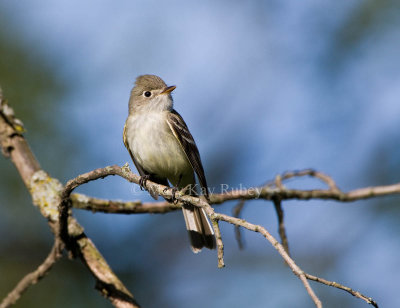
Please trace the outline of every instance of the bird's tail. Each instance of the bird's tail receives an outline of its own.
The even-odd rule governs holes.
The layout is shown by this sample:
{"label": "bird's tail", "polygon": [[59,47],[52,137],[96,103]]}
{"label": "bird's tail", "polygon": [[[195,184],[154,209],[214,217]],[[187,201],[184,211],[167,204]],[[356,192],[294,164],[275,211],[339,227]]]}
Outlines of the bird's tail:
{"label": "bird's tail", "polygon": [[187,230],[188,230],[192,251],[196,253],[200,252],[203,247],[211,249],[215,249],[216,243],[214,232],[211,226],[204,209],[191,205],[184,205],[182,208]]}

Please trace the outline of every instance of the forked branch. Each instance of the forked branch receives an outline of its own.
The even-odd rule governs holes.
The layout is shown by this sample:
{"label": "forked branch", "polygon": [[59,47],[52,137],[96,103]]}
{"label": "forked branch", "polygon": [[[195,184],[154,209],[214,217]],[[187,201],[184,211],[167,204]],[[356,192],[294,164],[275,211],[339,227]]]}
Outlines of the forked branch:
{"label": "forked branch", "polygon": [[[120,201],[113,201],[94,199],[95,203],[91,203],[92,198],[82,195],[72,195],[72,205],[77,204],[77,208],[95,210],[98,204],[101,211],[107,212],[107,205],[112,204],[112,213],[138,213],[142,213],[147,210],[150,214],[156,212],[163,213],[178,209],[183,202],[192,204],[196,206],[204,208],[211,220],[216,234],[218,250],[218,267],[224,267],[223,254],[223,244],[218,224],[219,221],[224,221],[232,224],[236,227],[242,227],[251,231],[260,233],[266,238],[277,251],[292,270],[295,275],[299,277],[308,293],[314,302],[316,307],[322,307],[321,303],[308,282],[308,279],[344,290],[374,306],[377,307],[376,301],[348,287],[322,279],[304,272],[294,261],[288,254],[288,248],[287,239],[283,222],[283,215],[280,202],[280,198],[284,195],[287,199],[288,194],[299,197],[304,192],[308,193],[311,191],[288,190],[280,183],[278,188],[271,187],[272,185],[268,184],[259,188],[260,194],[265,199],[274,201],[277,208],[280,235],[283,245],[276,240],[263,226],[251,224],[246,220],[218,213],[205,201],[201,198],[184,195],[179,192],[174,195],[178,201],[177,205],[163,202],[148,203],[144,204],[139,202],[129,203],[127,208],[124,208],[124,202]],[[67,201],[72,190],[78,186],[91,181],[111,175],[118,175],[133,183],[138,184],[140,179],[138,175],[132,173],[127,166],[121,167],[115,165],[97,169],[79,176],[67,183],[66,188],[68,194],[64,195],[64,201]],[[339,195],[350,200],[349,196],[359,195],[360,200],[367,197],[360,192],[368,191],[363,189],[347,193],[341,192],[332,181],[327,190],[313,190],[314,194],[319,195],[321,191],[327,196],[327,191],[331,192],[333,201]],[[232,200],[233,194],[238,200],[247,195],[249,200],[249,195],[253,193],[253,199],[257,199],[254,193],[257,189],[251,188],[246,190],[239,190],[234,192],[216,195],[211,195],[211,204],[216,201],[219,203],[227,196],[226,200]],[[164,188],[167,187],[147,180],[146,188],[155,192],[167,199],[171,199],[172,195],[170,190]],[[60,209],[60,213],[68,213],[69,207]],[[307,174],[313,176],[314,172],[307,171],[299,173],[303,175]],[[387,192],[392,190],[383,187],[383,191]],[[378,190],[374,190],[378,195],[383,193]],[[60,220],[61,226],[67,222]],[[329,177],[325,175],[325,180],[329,181]],[[367,190],[373,190],[376,188],[370,188]]]}

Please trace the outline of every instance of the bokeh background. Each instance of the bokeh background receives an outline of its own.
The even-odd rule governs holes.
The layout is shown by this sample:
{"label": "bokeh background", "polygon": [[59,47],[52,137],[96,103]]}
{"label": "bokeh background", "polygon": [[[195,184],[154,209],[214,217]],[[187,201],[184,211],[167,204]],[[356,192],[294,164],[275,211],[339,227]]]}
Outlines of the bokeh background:
{"label": "bokeh background", "polygon": [[[160,75],[168,84],[178,85],[174,93],[175,107],[185,118],[198,144],[209,183],[218,191],[223,183],[233,188],[258,185],[285,171],[312,167],[331,175],[343,190],[400,182],[400,2],[394,0],[306,1],[215,1],[189,2],[181,0],[163,1],[0,1],[0,84],[6,97],[27,128],[26,136],[44,170],[64,182],[81,173],[111,164],[122,164],[131,160],[122,143],[122,129],[126,118],[129,92],[137,75],[148,73]],[[144,307],[311,307],[312,303],[301,284],[267,241],[257,234],[244,231],[245,251],[238,250],[232,226],[222,224],[226,269],[217,269],[216,252],[206,251],[196,256],[190,251],[181,212],[159,215],[106,215],[75,210],[74,214],[112,267]],[[286,224],[292,255],[301,267],[312,274],[343,283],[377,300],[381,307],[399,307],[400,201],[398,196],[345,204],[323,201],[285,202]],[[30,197],[10,161],[0,157],[0,297],[4,297],[24,274],[34,269],[45,258],[52,244],[52,236],[45,220],[31,204]],[[15,307],[110,307],[94,288],[94,280],[79,262],[64,259],[56,265],[48,276],[25,294]],[[79,188],[79,192],[103,198],[130,200],[150,200],[147,194],[118,178],[107,178]],[[247,203],[242,216],[251,222],[263,225],[276,236],[276,217],[271,202],[254,201]],[[312,283],[326,307],[368,307],[365,303],[342,291]],[[300,188],[320,187],[319,183],[304,179],[288,184]],[[230,214],[235,202],[217,207],[218,211]]]}

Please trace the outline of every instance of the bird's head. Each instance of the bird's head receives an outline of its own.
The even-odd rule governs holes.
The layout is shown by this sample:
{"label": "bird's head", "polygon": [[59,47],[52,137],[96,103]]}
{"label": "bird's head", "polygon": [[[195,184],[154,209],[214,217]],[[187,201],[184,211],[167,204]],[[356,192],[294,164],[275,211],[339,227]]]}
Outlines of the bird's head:
{"label": "bird's head", "polygon": [[171,93],[177,86],[167,86],[165,82],[159,77],[155,75],[143,75],[138,77],[137,78],[135,84],[131,92],[131,95],[129,103],[129,108],[130,112],[138,110],[157,111],[171,110],[173,105]]}

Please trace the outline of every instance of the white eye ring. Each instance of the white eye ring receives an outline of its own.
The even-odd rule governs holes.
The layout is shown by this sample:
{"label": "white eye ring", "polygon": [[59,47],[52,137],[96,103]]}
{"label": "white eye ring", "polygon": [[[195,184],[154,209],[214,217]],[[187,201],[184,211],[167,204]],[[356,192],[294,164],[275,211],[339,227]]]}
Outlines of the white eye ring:
{"label": "white eye ring", "polygon": [[144,93],[143,91],[143,96],[148,97],[149,97],[153,94],[149,91],[145,91]]}

